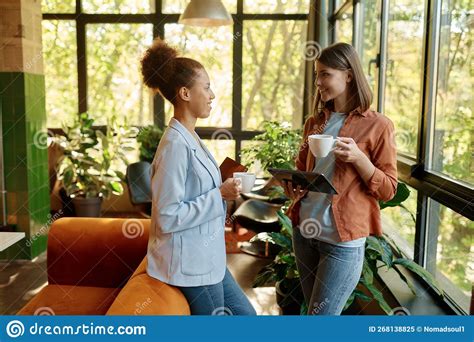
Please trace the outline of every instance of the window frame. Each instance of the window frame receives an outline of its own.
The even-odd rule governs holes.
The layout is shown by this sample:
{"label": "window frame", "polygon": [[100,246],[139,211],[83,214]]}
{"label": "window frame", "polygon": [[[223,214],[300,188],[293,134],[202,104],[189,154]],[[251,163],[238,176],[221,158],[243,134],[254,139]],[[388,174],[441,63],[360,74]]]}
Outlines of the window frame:
{"label": "window frame", "polygon": [[[171,14],[163,13],[163,0],[155,0],[155,13],[125,14],[86,13],[82,11],[82,0],[76,0],[75,13],[43,13],[42,20],[76,20],[78,92],[78,113],[86,112],[88,108],[87,98],[88,86],[87,81],[86,24],[153,24],[153,39],[159,36],[166,37],[164,28],[166,24],[178,23],[180,14]],[[259,131],[242,130],[242,89],[243,27],[246,21],[271,20],[283,21],[288,20],[308,21],[309,15],[309,7],[308,13],[288,14],[281,13],[259,14],[243,13],[243,0],[237,0],[237,11],[231,15],[234,21],[233,28],[233,62],[232,111],[232,127],[226,128],[231,134],[235,143],[235,154],[237,162],[240,162],[240,154],[242,140],[249,140],[263,132]],[[163,129],[166,125],[165,118],[164,101],[161,96],[157,95],[153,97],[153,123]],[[196,127],[196,131],[202,139],[211,139],[215,131],[222,127]],[[62,129],[50,129],[55,133],[61,133]],[[301,124],[301,128],[304,122],[304,111]]]}
{"label": "window frame", "polygon": [[[442,0],[425,0],[423,41],[422,52],[422,64],[425,70],[420,79],[421,88],[420,93],[418,132],[416,156],[415,158],[399,152],[397,158],[398,176],[399,180],[418,190],[415,232],[414,261],[423,267],[429,270],[429,264],[433,262],[433,250],[429,237],[432,232],[429,227],[429,198],[473,221],[474,215],[472,198],[474,198],[474,188],[448,176],[426,168],[432,161],[436,95],[441,13]],[[336,20],[353,5],[354,28],[352,44],[360,51],[360,37],[355,36],[362,33],[362,24],[360,20],[361,0],[347,0],[337,7],[337,0],[331,0],[329,8],[333,11],[328,14],[330,29],[335,27]],[[387,1],[382,1],[380,42],[381,46],[377,58],[377,67],[386,65],[389,11]],[[383,71],[387,68],[381,68],[379,75],[378,89],[379,99],[377,110],[383,113],[383,94],[386,76]],[[456,314],[468,314],[454,299],[446,295],[444,301]],[[335,44],[335,32],[328,37],[330,42]],[[420,277],[421,282],[428,286]],[[451,284],[451,289],[456,286]]]}
{"label": "window frame", "polygon": [[[415,158],[399,153],[397,159],[398,173],[399,179],[417,190],[417,204],[414,260],[426,269],[430,261],[429,250],[428,203],[430,198],[473,221],[474,215],[472,199],[474,196],[474,188],[440,173],[427,169],[432,157],[437,79],[441,13],[442,0],[425,0],[422,63],[425,71],[421,78],[420,112],[418,126],[417,150]],[[162,0],[155,0],[155,13],[139,14],[98,14],[82,13],[82,0],[76,0],[76,13],[43,13],[43,20],[76,20],[76,28],[78,67],[78,114],[87,110],[87,66],[86,43],[86,25],[92,23],[132,23],[153,24],[153,37],[164,36],[164,25],[178,22],[179,14],[170,14],[162,13]],[[235,154],[238,162],[242,141],[251,139],[261,132],[257,131],[242,131],[242,77],[243,27],[246,21],[257,20],[308,20],[309,14],[249,14],[243,12],[243,0],[237,0],[237,12],[232,15],[234,21],[233,32],[235,38],[233,42],[233,66],[232,127],[228,129],[235,141]],[[334,26],[336,21],[351,5],[353,9],[353,45],[357,48],[360,43],[361,26],[360,17],[361,0],[347,0],[338,5],[341,1],[331,0],[329,4],[328,21],[329,42],[333,43],[335,38]],[[381,14],[381,48],[378,65],[385,65],[388,19],[388,9],[386,5]],[[160,96],[153,96],[153,122],[163,129],[165,125],[164,101]],[[198,127],[196,130],[203,139],[211,139],[213,134],[220,127]],[[383,113],[383,88],[386,73],[379,72],[379,93],[382,97],[377,109]],[[444,301],[457,314],[466,314],[455,301],[447,295]]]}

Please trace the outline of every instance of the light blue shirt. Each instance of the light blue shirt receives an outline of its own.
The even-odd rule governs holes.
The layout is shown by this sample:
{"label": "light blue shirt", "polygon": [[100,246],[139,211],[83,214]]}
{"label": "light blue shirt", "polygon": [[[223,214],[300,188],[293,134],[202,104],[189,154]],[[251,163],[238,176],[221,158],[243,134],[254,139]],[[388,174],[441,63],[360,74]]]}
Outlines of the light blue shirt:
{"label": "light blue shirt", "polygon": [[220,193],[221,175],[216,161],[197,135],[190,132],[178,121],[172,118],[161,140],[152,165],[152,213],[147,255],[147,273],[152,277],[174,286],[201,286],[219,283],[224,278],[226,269],[225,227],[226,204]]}
{"label": "light blue shirt", "polygon": [[[331,203],[332,195],[310,191],[305,198],[301,201],[300,216],[300,229],[304,236],[307,229],[306,237],[311,237],[321,241],[345,247],[359,247],[365,244],[366,237],[360,238],[352,241],[342,242],[337,231],[333,216]],[[332,151],[324,158],[317,158],[313,171],[325,175],[332,184],[335,166],[335,157]],[[327,124],[323,133],[327,135],[331,135],[335,138],[339,135],[339,131],[343,125],[347,115],[343,113],[332,112]]]}

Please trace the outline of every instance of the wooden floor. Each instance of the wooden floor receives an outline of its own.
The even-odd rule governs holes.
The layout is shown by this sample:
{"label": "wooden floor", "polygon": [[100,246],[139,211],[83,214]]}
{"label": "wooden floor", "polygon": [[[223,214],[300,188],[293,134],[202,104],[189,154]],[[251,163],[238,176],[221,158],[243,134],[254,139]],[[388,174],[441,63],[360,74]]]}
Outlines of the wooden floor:
{"label": "wooden floor", "polygon": [[25,260],[17,260],[9,262],[0,262],[0,315],[14,315],[36,294],[47,284],[46,259],[46,252],[31,261]]}
{"label": "wooden floor", "polygon": [[[36,294],[47,284],[46,261],[46,253],[44,253],[32,261],[26,261],[0,262],[0,315],[14,315]],[[228,268],[249,298],[259,315],[279,315],[279,310],[275,300],[275,291],[274,287],[268,287],[253,289],[251,284],[255,276],[262,266],[269,262],[268,260],[256,258],[252,256],[244,254],[228,254],[227,259]]]}
{"label": "wooden floor", "polygon": [[270,261],[267,259],[261,259],[242,253],[238,254],[227,254],[227,264],[230,271],[236,280],[242,288],[250,300],[256,310],[258,315],[279,315],[279,308],[276,303],[275,290],[274,286],[270,287],[252,288],[251,284],[259,270]]}

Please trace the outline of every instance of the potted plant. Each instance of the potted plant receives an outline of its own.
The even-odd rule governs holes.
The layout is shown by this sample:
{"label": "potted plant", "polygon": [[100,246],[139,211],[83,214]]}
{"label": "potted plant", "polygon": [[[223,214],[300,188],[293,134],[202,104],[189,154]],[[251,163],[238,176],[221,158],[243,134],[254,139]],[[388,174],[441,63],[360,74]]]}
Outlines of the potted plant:
{"label": "potted plant", "polygon": [[[374,280],[381,268],[389,269],[393,268],[416,296],[416,291],[413,285],[396,266],[402,266],[421,277],[427,282],[442,296],[443,291],[429,272],[413,261],[403,257],[401,252],[393,241],[387,235],[379,237],[368,236],[366,243],[363,270],[358,285],[349,298],[344,309],[348,308],[356,298],[366,301],[376,300],[378,304],[387,314],[391,313],[392,309],[374,284]],[[260,233],[251,240],[264,241],[280,246],[282,250],[271,263],[260,270],[254,281],[253,287],[263,286],[271,281],[275,281],[277,296],[282,294],[286,301],[279,302],[285,304],[292,301],[298,302],[301,314],[306,314],[307,310],[299,283],[299,276],[296,266],[291,240],[293,229],[291,221],[282,211],[278,213],[282,229],[280,233]],[[388,207],[399,206],[406,209],[402,203],[409,197],[409,190],[405,183],[398,183],[397,192],[393,199],[387,202],[379,202],[381,209]],[[394,247],[396,253],[392,252]]]}
{"label": "potted plant", "polygon": [[292,244],[292,240],[293,230],[291,220],[281,211],[278,212],[279,221],[282,227],[280,232],[264,232],[257,235],[249,241],[259,241],[268,242],[280,247],[280,251],[276,256],[273,261],[261,269],[257,275],[253,283],[253,287],[259,287],[275,283],[276,295],[277,303],[280,307],[283,315],[298,315],[305,312],[306,308],[299,278],[299,274],[296,266],[296,262]]}
{"label": "potted plant", "polygon": [[301,130],[295,129],[291,129],[289,123],[281,123],[274,121],[269,121],[264,123],[264,132],[254,137],[251,141],[256,143],[242,149],[241,154],[246,160],[251,161],[245,166],[249,167],[257,161],[263,170],[270,168],[274,168],[293,169],[295,165],[294,161],[298,152],[301,139]]}
{"label": "potted plant", "polygon": [[[261,174],[264,178],[269,176],[267,169],[270,168],[295,169],[295,165],[294,161],[298,153],[301,140],[301,130],[297,129],[291,129],[290,124],[286,122],[281,123],[274,121],[269,121],[264,123],[264,132],[251,139],[252,144],[242,149],[241,156],[249,162],[245,163],[247,168],[254,168],[257,174],[265,170],[263,174]],[[267,184],[261,190],[259,195],[265,196],[272,195],[267,191],[275,188],[279,183],[272,177]],[[287,199],[281,191],[281,197],[275,196],[275,203],[281,203],[286,201]]]}
{"label": "potted plant", "polygon": [[[344,309],[348,309],[355,299],[370,300],[375,299],[380,307],[388,314],[392,310],[381,293],[374,285],[374,279],[381,268],[389,269],[393,268],[407,284],[412,291],[416,294],[414,287],[396,266],[401,265],[420,276],[442,295],[442,291],[430,273],[410,259],[404,258],[395,243],[387,235],[380,237],[368,237],[365,248],[365,257],[362,274],[358,286],[351,295]],[[279,212],[282,229],[280,233],[260,233],[250,241],[266,241],[281,247],[281,251],[270,264],[263,268],[258,274],[254,283],[254,287],[262,286],[271,281],[275,281],[277,298],[287,298],[281,302],[286,305],[293,300],[299,301],[302,314],[307,312],[299,284],[299,277],[294,260],[294,255],[291,242],[292,234],[292,224],[283,212]],[[294,161],[297,154],[301,138],[299,130],[291,130],[287,123],[267,122],[264,125],[264,132],[251,140],[260,143],[242,149],[242,155],[253,162],[258,161],[265,170],[270,167],[294,169]],[[399,206],[409,212],[403,203],[409,196],[409,190],[406,185],[400,182],[397,187],[397,192],[392,200],[385,202],[379,201],[380,208]],[[282,187],[270,187],[269,195],[284,197]],[[415,220],[414,216],[410,213],[411,217]],[[394,255],[392,248],[396,251]]]}
{"label": "potted plant", "polygon": [[130,201],[144,217],[150,217],[151,213],[151,185],[147,182],[143,181],[148,173],[158,146],[164,132],[157,125],[149,125],[141,128],[137,136],[137,141],[139,144],[139,157],[140,161],[128,165],[126,178],[127,180],[128,190]]}
{"label": "potted plant", "polygon": [[139,149],[140,155],[140,161],[144,161],[147,162],[152,163],[153,159],[159,143],[163,134],[163,132],[158,126],[154,125],[149,125],[140,129],[140,130],[137,136],[137,140],[140,145]]}
{"label": "potted plant", "polygon": [[[358,298],[364,301],[376,300],[378,304],[387,314],[391,314],[393,310],[384,298],[382,292],[380,292],[374,284],[374,279],[377,275],[380,269],[392,269],[396,271],[400,277],[407,285],[413,294],[417,294],[414,286],[403,274],[397,266],[403,266],[420,277],[425,281],[441,296],[444,296],[443,291],[431,273],[410,259],[404,258],[402,253],[394,241],[384,234],[382,237],[369,236],[366,240],[365,251],[365,256],[362,273],[357,287],[350,296],[346,304],[344,309],[346,309]],[[414,222],[417,220],[402,203],[409,197],[410,192],[406,184],[399,182],[397,186],[397,191],[393,199],[387,202],[379,201],[381,211],[385,208],[399,206],[409,212]]]}
{"label": "potted plant", "polygon": [[122,181],[124,177],[124,168],[128,162],[127,154],[134,150],[134,143],[136,135],[136,130],[125,125],[120,125],[114,116],[110,119],[104,133],[93,128],[94,120],[86,113],[81,113],[71,126],[63,126],[64,135],[56,135],[55,140],[62,147],[64,154],[58,162],[57,171],[58,178],[62,183],[67,195],[72,198],[75,210],[77,216],[100,216],[100,212],[102,200],[113,194],[120,195],[123,191]]}

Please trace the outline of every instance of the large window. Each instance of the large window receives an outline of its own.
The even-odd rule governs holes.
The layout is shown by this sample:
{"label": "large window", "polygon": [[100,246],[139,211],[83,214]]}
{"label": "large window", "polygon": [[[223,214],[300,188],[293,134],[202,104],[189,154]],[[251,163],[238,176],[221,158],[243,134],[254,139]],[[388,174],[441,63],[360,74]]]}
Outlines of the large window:
{"label": "large window", "polygon": [[231,158],[235,160],[236,156],[235,155],[235,141],[229,136],[223,132],[218,131],[217,135],[215,135],[213,139],[205,139],[204,142],[206,146],[209,150],[219,165],[223,162],[226,157]]}
{"label": "large window", "polygon": [[[474,74],[473,69],[473,9],[471,0],[397,1],[363,0],[359,1],[333,1],[334,12],[329,14],[331,27],[336,27],[335,42],[355,42],[361,58],[363,69],[375,94],[372,108],[382,110],[395,124],[398,154],[399,180],[407,184],[411,192],[403,207],[386,208],[381,213],[384,232],[388,234],[406,256],[423,266],[437,278],[447,295],[444,300],[457,313],[468,313],[474,279],[474,226],[472,222],[472,206],[474,175],[472,152]],[[354,38],[352,41],[352,25],[344,15],[354,14]]]}
{"label": "large window", "polygon": [[75,12],[76,4],[76,0],[43,0],[41,1],[42,9],[42,13],[73,13]]}
{"label": "large window", "polygon": [[89,13],[149,13],[154,11],[154,0],[82,0],[82,5],[84,12]]}
{"label": "large window", "polygon": [[396,130],[396,139],[398,151],[416,157],[418,122],[421,96],[422,66],[424,3],[418,0],[400,0],[390,2],[389,15],[386,72],[386,79],[384,113],[394,122]]}
{"label": "large window", "polygon": [[77,113],[78,104],[77,71],[76,21],[62,20],[50,20],[43,22],[43,53],[45,74],[47,123],[48,127],[61,127],[63,122],[67,123],[72,121]]}
{"label": "large window", "polygon": [[474,281],[474,223],[470,220],[462,216],[433,200],[429,200],[429,208],[428,223],[430,232],[429,246],[431,250],[428,261],[428,270],[434,274],[443,285],[449,295],[453,297],[468,311],[470,301],[472,285]]}
{"label": "large window", "polygon": [[272,13],[276,14],[280,13],[284,13],[288,14],[293,13],[307,13],[309,6],[309,0],[260,0],[256,1],[252,0],[244,0],[244,13],[256,13],[267,14]]}
{"label": "large window", "polygon": [[[241,142],[258,134],[264,120],[288,121],[294,128],[301,128],[303,121],[303,112],[305,49],[309,0],[223,0],[223,4],[233,16],[234,25],[221,27],[204,28],[179,25],[177,21],[189,0],[82,0],[78,9],[76,1],[43,0],[43,16],[46,74],[48,85],[48,128],[60,128],[63,121],[70,121],[78,112],[87,110],[96,120],[96,124],[104,126],[112,115],[126,119],[129,124],[140,126],[154,123],[164,127],[172,115],[172,107],[158,96],[154,96],[142,85],[139,61],[146,48],[155,36],[161,36],[179,49],[181,53],[202,63],[209,74],[212,88],[216,96],[210,118],[199,121],[197,131],[211,150],[216,151],[219,161],[226,155],[239,159]],[[54,25],[61,27],[55,31]]]}
{"label": "large window", "polygon": [[[139,126],[154,123],[165,126],[172,114],[172,107],[145,89],[140,79],[139,62],[141,56],[154,37],[160,35],[177,47],[186,55],[199,61],[207,68],[216,97],[210,118],[199,122],[198,132],[219,163],[227,156],[240,160],[239,152],[259,131],[266,120],[288,121],[295,128],[300,128],[303,122],[304,48],[306,37],[309,0],[222,0],[234,19],[234,25],[216,28],[187,27],[176,23],[189,0],[83,0],[81,10],[75,1],[43,0],[43,32],[48,128],[58,128],[62,121],[69,121],[80,111],[88,110],[99,124],[105,124],[109,116],[126,117],[129,123]],[[472,160],[473,102],[473,12],[471,0],[440,0],[417,2],[413,0],[387,1],[378,0],[340,1],[328,7],[336,10],[329,15],[336,42],[357,43],[363,66],[375,94],[374,108],[384,108],[384,113],[395,123],[397,134],[399,179],[409,185],[411,194],[403,207],[387,208],[382,213],[384,229],[396,242],[403,252],[435,275],[449,295],[446,300],[452,307],[467,310],[471,294],[474,262],[472,211],[474,172]]]}
{"label": "large window", "polygon": [[[200,126],[223,127],[232,127],[232,50],[233,34],[231,26],[224,26],[216,28],[207,28],[179,25],[181,24],[167,24],[165,27],[165,37],[167,41],[177,48],[185,55],[197,60],[203,64],[209,74],[211,87],[216,97],[213,101],[212,110],[210,117],[196,122]],[[166,100],[165,104],[166,120],[166,125],[173,114],[173,108]]]}
{"label": "large window", "polygon": [[389,234],[395,241],[402,252],[408,257],[412,259],[414,258],[415,243],[415,236],[416,230],[415,226],[416,222],[417,204],[417,190],[408,186],[410,193],[409,198],[400,206],[384,208],[381,212],[385,233]]}
{"label": "large window", "polygon": [[336,30],[336,42],[342,42],[352,44],[353,34],[353,14],[352,7],[351,7],[346,11],[337,19],[335,28]]}
{"label": "large window", "polygon": [[361,19],[362,23],[361,48],[362,50],[360,55],[363,69],[373,93],[374,102],[373,105],[373,109],[377,108],[378,85],[378,76],[376,67],[378,50],[380,45],[380,28],[381,0],[367,0],[362,3],[362,15]]}
{"label": "large window", "polygon": [[473,126],[474,122],[473,111],[474,77],[473,66],[474,44],[474,28],[472,24],[474,12],[471,1],[442,1],[441,24],[439,41],[438,72],[433,156],[431,165],[431,169],[449,176],[465,183],[474,184],[473,144],[472,139]]}
{"label": "large window", "polygon": [[242,130],[260,130],[264,121],[274,120],[291,122],[295,128],[301,126],[302,121],[304,72],[304,45],[306,38],[306,23],[295,21],[274,21],[264,20],[245,23],[244,29],[243,68],[242,124]]}
{"label": "large window", "polygon": [[[176,13],[182,13],[185,9],[187,5],[189,2],[189,0],[162,0],[163,13],[171,14]],[[222,0],[222,2],[229,13],[236,13],[237,11],[237,0]]]}
{"label": "large window", "polygon": [[152,25],[146,24],[91,24],[86,26],[87,40],[88,109],[97,124],[107,125],[107,119],[114,115],[120,118],[126,118],[129,124],[143,126],[153,122],[150,91],[144,86],[141,77],[139,62],[144,50],[152,43]]}

